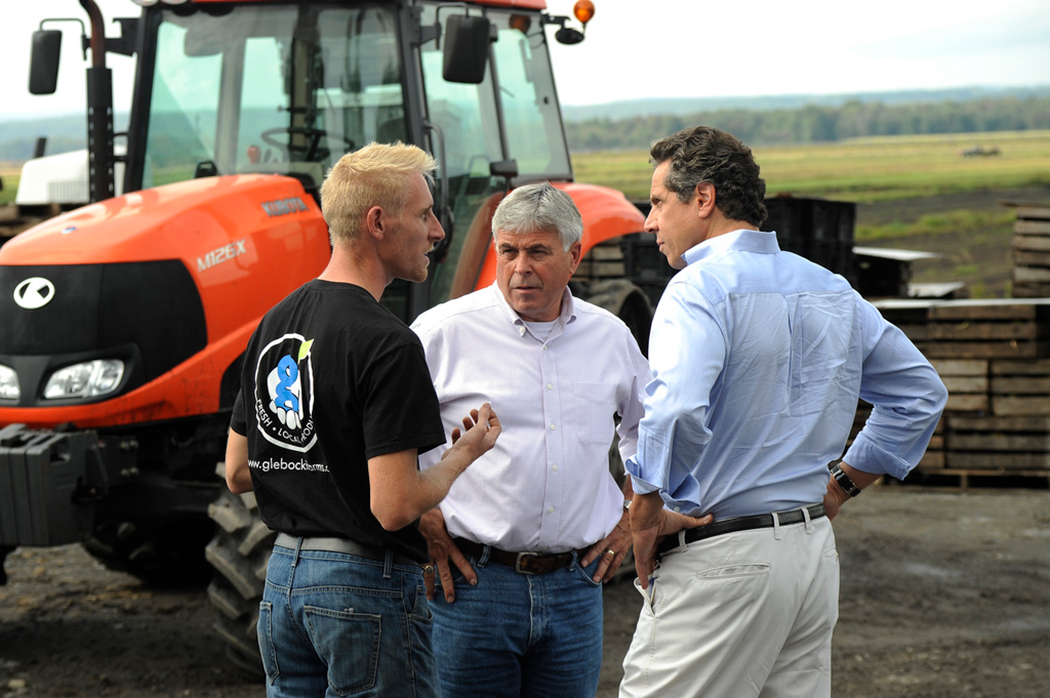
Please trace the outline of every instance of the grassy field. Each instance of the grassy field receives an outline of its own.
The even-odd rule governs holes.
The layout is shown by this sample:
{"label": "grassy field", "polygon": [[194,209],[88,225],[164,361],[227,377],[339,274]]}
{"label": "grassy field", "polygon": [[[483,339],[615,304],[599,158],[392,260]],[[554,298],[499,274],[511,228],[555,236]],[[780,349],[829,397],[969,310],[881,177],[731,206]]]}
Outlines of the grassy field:
{"label": "grassy field", "polygon": [[17,190],[21,165],[17,163],[0,162],[0,182],[2,182],[2,190],[0,190],[0,206],[14,201]]}
{"label": "grassy field", "polygon": [[[887,137],[859,139],[830,144],[755,147],[754,151],[766,181],[769,195],[785,193],[867,203],[945,195],[976,190],[1029,188],[1050,185],[1050,131],[1027,131],[968,134]],[[647,199],[652,170],[645,150],[577,153],[572,156],[576,179],[583,182],[602,184],[625,192],[630,198]],[[0,163],[0,172],[4,185],[0,195],[0,204],[13,200],[18,183],[19,163]],[[963,157],[962,152],[975,147],[998,150],[998,155]]]}
{"label": "grassy field", "polygon": [[[985,189],[1015,189],[1050,185],[1050,131],[1029,131],[950,135],[885,137],[853,140],[830,144],[755,147],[754,152],[767,184],[767,194],[787,193],[867,203],[897,199],[928,197]],[[606,185],[623,191],[631,198],[647,199],[652,170],[647,161],[647,151],[574,153],[573,163],[577,180]],[[987,150],[998,149],[999,155],[963,157],[962,152],[975,147]]]}
{"label": "grassy field", "polygon": [[[965,281],[971,295],[978,297],[1009,297],[1012,260],[1010,243],[1014,217],[1013,210],[1000,204],[1005,199],[1036,201],[1050,205],[1050,130],[930,136],[910,136],[861,139],[831,144],[755,147],[755,153],[771,196],[780,193],[858,202],[856,242],[867,245],[911,249],[937,253],[941,258],[915,264],[915,281]],[[645,151],[574,153],[573,162],[577,181],[606,185],[623,191],[632,199],[647,199],[652,170]],[[1,205],[14,199],[20,165],[0,162]],[[999,154],[964,158],[962,152],[976,147]]]}
{"label": "grassy field", "polygon": [[[1033,201],[1050,205],[1050,130],[934,136],[913,136],[861,139],[832,144],[756,147],[754,151],[771,196],[780,193],[858,202],[856,242],[867,245],[918,250],[938,254],[938,259],[915,263],[914,280],[920,282],[963,281],[973,297],[1009,297],[1013,262],[1011,248],[1014,212],[1003,200]],[[652,170],[645,151],[577,153],[573,158],[576,180],[610,186],[624,191],[630,198],[647,199]],[[977,147],[986,151],[998,148],[998,154],[964,158],[963,151]]]}

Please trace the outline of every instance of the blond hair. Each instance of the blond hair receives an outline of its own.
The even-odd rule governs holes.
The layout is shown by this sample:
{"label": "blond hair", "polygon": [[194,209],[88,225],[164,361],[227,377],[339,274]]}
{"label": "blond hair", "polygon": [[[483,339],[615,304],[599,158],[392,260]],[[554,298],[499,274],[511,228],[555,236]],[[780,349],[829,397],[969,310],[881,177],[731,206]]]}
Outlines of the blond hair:
{"label": "blond hair", "polygon": [[381,144],[373,142],[354,152],[346,154],[330,169],[320,190],[322,214],[328,226],[332,244],[351,242],[359,237],[368,209],[378,206],[395,215],[400,214],[409,202],[409,176],[418,172],[432,185],[436,163],[433,157],[416,146],[401,143]]}

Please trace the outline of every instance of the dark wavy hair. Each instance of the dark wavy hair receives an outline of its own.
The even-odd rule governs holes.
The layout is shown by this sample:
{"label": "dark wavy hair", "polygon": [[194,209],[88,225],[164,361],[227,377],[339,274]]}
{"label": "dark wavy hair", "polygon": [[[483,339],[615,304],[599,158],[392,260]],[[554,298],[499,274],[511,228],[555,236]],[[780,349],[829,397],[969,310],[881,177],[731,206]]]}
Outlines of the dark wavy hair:
{"label": "dark wavy hair", "polygon": [[682,203],[691,201],[699,184],[706,181],[714,187],[716,194],[716,205],[728,219],[743,221],[758,227],[765,223],[767,212],[764,202],[766,186],[751,150],[733,135],[715,128],[702,125],[680,131],[653,143],[650,152],[650,161],[655,167],[667,160],[671,163],[663,186],[674,192]]}

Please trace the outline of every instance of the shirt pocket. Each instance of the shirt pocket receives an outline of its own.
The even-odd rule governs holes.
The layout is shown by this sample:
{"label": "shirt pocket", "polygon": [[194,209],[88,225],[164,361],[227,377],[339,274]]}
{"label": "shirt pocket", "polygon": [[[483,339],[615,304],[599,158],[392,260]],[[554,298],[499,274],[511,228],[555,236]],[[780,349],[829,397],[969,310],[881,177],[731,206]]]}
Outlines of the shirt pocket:
{"label": "shirt pocket", "polygon": [[573,401],[570,421],[578,438],[582,443],[610,447],[614,433],[614,415],[616,411],[616,385],[600,383],[572,383]]}

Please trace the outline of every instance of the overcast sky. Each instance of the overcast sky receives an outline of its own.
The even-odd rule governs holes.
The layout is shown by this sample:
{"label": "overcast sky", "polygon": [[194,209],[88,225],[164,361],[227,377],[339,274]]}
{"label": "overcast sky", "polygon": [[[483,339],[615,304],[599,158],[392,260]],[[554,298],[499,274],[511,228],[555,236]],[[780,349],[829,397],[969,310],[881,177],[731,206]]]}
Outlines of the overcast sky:
{"label": "overcast sky", "polygon": [[[852,3],[839,0],[737,0],[594,0],[597,9],[582,45],[562,46],[551,40],[560,100],[567,105],[599,104],[623,99],[850,93],[976,86],[1050,86],[1050,6],[1046,0],[885,0],[877,3]],[[0,119],[19,119],[84,111],[86,63],[75,45],[80,31],[74,24],[54,25],[66,28],[58,93],[52,96],[31,96],[27,91],[30,36],[44,17],[87,17],[76,0],[1,0],[0,47],[4,68],[0,73]],[[129,109],[132,60],[110,54],[107,64],[114,70],[116,110]],[[110,36],[116,34],[113,16],[136,16],[140,9],[129,0],[99,0]],[[547,0],[553,14],[571,14],[573,0]]]}

